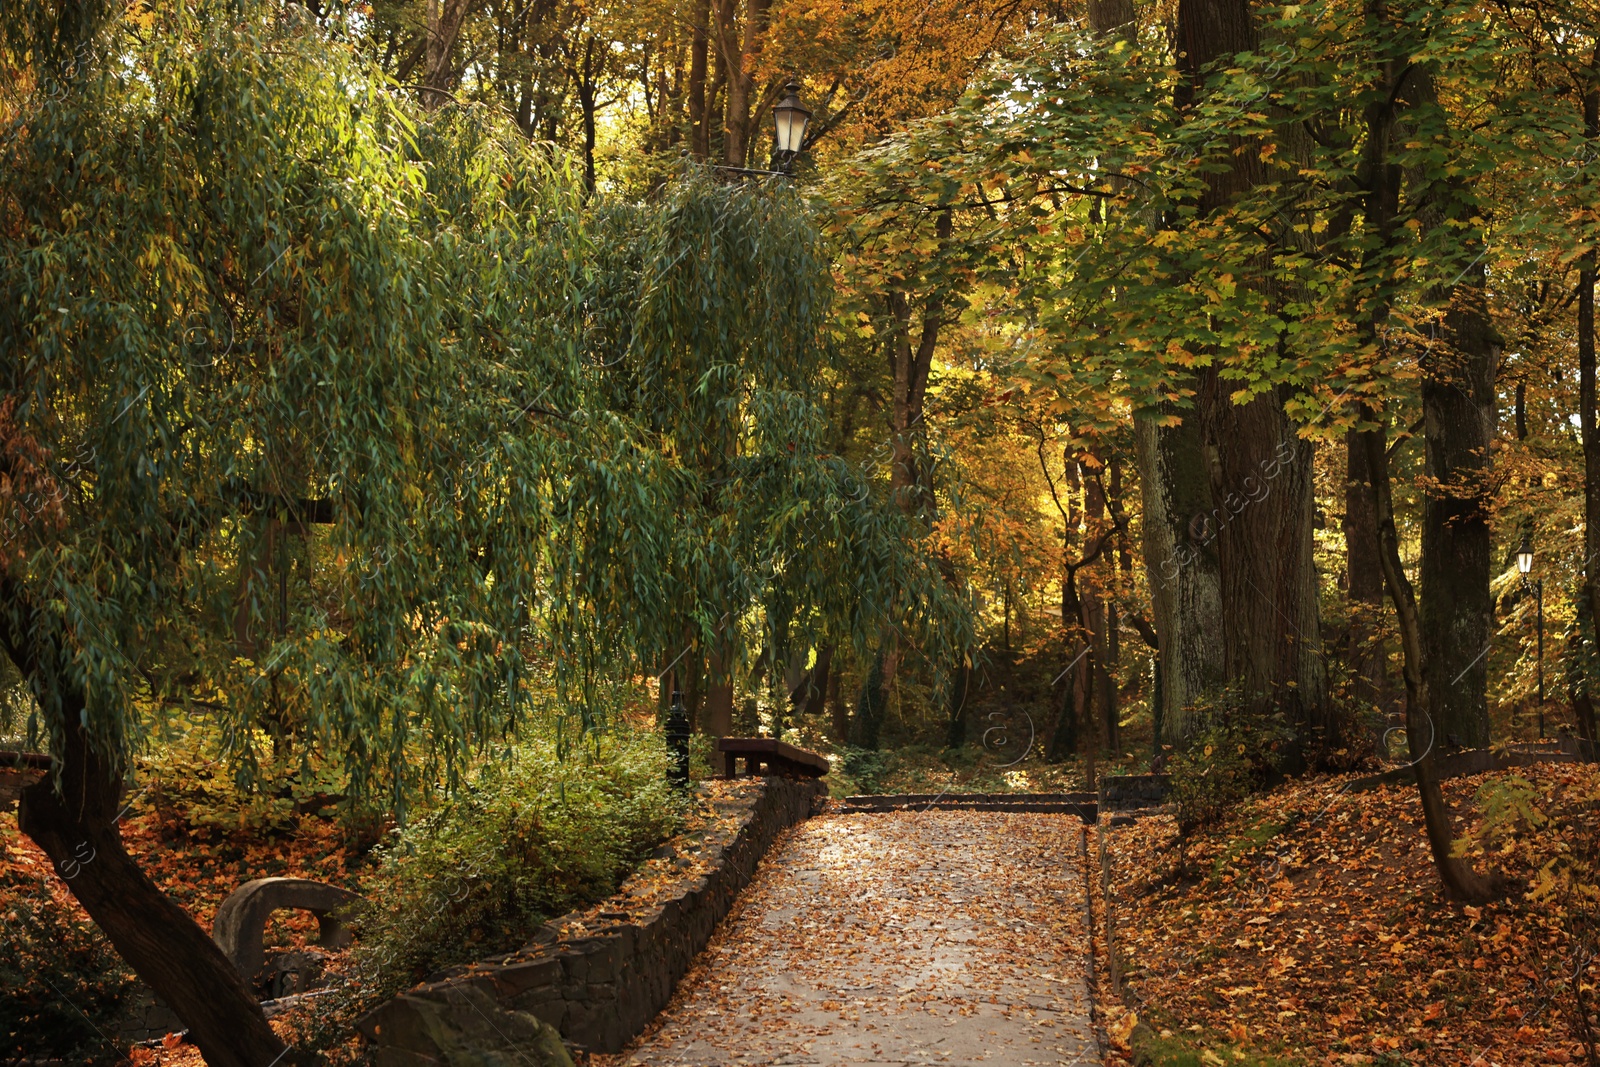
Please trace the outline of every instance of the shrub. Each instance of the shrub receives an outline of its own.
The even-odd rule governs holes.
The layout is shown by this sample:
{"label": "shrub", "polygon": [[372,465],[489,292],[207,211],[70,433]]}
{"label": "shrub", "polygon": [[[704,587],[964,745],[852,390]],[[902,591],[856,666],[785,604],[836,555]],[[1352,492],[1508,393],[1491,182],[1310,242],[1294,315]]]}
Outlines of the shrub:
{"label": "shrub", "polygon": [[360,941],[353,957],[361,998],[369,1002],[408,987],[439,968],[519,947],[548,919],[611,894],[638,862],[678,827],[684,808],[665,780],[666,746],[658,734],[633,731],[591,735],[563,758],[553,737],[518,744],[507,763],[487,766],[452,801],[400,830],[375,851],[379,869],[368,898],[374,903],[354,923]]}
{"label": "shrub", "polygon": [[1229,689],[1197,703],[1192,710],[1197,727],[1190,743],[1170,758],[1172,799],[1177,808],[1180,833],[1186,837],[1200,826],[1222,818],[1276,772],[1279,748],[1294,736],[1279,712],[1253,708]]}
{"label": "shrub", "polygon": [[854,785],[854,792],[873,794],[881,791],[885,781],[895,768],[897,761],[895,753],[844,745],[841,770],[843,778]]}

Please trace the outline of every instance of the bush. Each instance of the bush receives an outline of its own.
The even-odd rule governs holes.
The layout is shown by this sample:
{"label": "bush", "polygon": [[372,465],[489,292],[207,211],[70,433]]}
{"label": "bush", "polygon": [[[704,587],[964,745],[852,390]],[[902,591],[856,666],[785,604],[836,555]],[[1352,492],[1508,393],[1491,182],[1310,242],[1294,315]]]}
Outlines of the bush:
{"label": "bush", "polygon": [[488,766],[448,804],[398,831],[376,851],[379,871],[368,897],[375,903],[353,924],[360,940],[353,958],[361,998],[367,1002],[394,994],[440,968],[520,947],[546,920],[609,895],[648,852],[677,829],[684,805],[666,783],[666,745],[657,733],[629,732],[591,735],[563,758],[553,737],[517,745],[508,763]]}
{"label": "bush", "polygon": [[1276,773],[1279,748],[1294,736],[1279,712],[1252,708],[1229,689],[1219,695],[1198,701],[1192,710],[1197,727],[1190,743],[1171,757],[1169,765],[1173,801],[1177,808],[1180,834],[1186,837],[1200,826],[1219,820]]}
{"label": "bush", "polygon": [[863,794],[881,793],[884,783],[898,763],[895,753],[857,747],[848,745],[843,747],[843,756],[841,769],[843,778],[854,785],[854,791]]}
{"label": "bush", "polygon": [[[134,978],[94,923],[78,918],[64,900],[52,897],[48,884],[13,867],[0,878],[0,1019],[0,1062],[24,1057],[40,1060],[58,1057],[81,1063],[121,1063],[126,1057],[103,1035],[115,1035],[114,1019],[134,985]],[[0,839],[0,849],[10,844]]]}

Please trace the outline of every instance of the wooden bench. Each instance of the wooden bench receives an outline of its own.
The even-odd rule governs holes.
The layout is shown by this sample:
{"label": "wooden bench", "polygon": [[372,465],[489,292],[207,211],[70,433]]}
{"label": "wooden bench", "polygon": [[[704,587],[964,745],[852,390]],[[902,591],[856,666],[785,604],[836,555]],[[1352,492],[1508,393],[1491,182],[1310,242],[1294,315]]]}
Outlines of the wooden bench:
{"label": "wooden bench", "polygon": [[785,777],[818,778],[828,773],[829,764],[826,758],[814,752],[770,738],[741,738],[726,737],[718,739],[717,748],[724,756],[725,778],[737,777],[737,762],[741,757],[746,761],[746,775],[759,775],[764,764],[768,773]]}
{"label": "wooden bench", "polygon": [[51,769],[51,758],[48,754],[0,750],[0,812],[9,811],[16,806],[23,789],[47,775]]}

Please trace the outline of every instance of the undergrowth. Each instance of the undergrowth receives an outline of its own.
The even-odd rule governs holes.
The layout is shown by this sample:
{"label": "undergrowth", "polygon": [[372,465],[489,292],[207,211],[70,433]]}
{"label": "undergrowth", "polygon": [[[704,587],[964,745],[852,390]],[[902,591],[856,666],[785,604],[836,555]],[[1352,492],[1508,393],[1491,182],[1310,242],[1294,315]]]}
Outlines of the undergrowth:
{"label": "undergrowth", "polygon": [[342,1018],[424,979],[439,968],[518,948],[547,920],[612,893],[649,851],[673,833],[682,819],[683,803],[665,782],[665,746],[659,735],[641,730],[591,735],[562,759],[552,738],[531,739],[513,748],[509,762],[487,766],[449,803],[397,831],[376,852],[377,869],[365,885],[370,907],[354,921],[359,940],[349,964],[354,1001],[333,1014]]}

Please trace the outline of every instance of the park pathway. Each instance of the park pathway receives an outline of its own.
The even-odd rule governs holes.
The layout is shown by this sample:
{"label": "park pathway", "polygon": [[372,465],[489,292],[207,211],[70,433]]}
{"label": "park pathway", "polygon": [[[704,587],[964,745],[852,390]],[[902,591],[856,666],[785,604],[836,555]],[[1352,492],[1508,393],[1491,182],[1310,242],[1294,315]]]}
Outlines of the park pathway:
{"label": "park pathway", "polygon": [[773,847],[738,904],[684,980],[658,1021],[613,1064],[702,1067],[742,1064],[826,1065],[1085,1065],[1099,1063],[1089,1021],[1084,881],[1079,859],[1081,821],[1070,815],[975,812],[820,815],[793,829]]}

